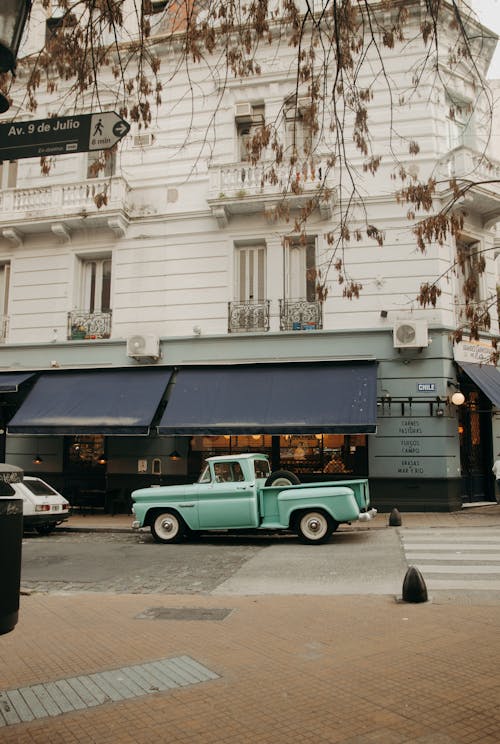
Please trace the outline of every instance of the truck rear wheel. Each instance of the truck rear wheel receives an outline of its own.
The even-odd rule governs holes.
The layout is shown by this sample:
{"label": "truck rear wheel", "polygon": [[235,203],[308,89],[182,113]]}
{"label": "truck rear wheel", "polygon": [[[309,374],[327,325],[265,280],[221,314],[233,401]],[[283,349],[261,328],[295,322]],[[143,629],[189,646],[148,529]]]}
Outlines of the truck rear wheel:
{"label": "truck rear wheel", "polygon": [[180,517],[175,512],[165,511],[155,515],[151,524],[151,531],[154,541],[161,543],[175,543],[179,542],[183,539],[185,530],[184,523]]}
{"label": "truck rear wheel", "polygon": [[334,528],[333,520],[325,513],[321,511],[309,511],[301,514],[296,521],[298,535],[301,541],[307,543],[314,543],[318,544],[326,541],[330,536]]}
{"label": "truck rear wheel", "polygon": [[299,479],[293,472],[286,470],[280,470],[272,472],[265,482],[265,486],[285,486],[296,485],[300,483]]}

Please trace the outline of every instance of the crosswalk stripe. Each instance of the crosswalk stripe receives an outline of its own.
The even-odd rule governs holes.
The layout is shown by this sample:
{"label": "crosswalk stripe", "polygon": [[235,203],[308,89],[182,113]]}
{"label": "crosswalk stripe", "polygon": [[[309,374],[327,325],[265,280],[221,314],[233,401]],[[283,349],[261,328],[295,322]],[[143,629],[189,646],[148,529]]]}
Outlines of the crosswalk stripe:
{"label": "crosswalk stripe", "polygon": [[459,590],[500,591],[500,530],[465,528],[461,529],[439,530],[429,529],[401,530],[400,534],[402,545],[406,560],[420,570],[429,590]]}
{"label": "crosswalk stripe", "polygon": [[498,563],[500,566],[500,554],[488,553],[479,553],[459,552],[452,554],[445,551],[436,552],[406,551],[406,556],[408,560],[435,560],[454,561],[458,562],[463,561],[474,562],[479,561],[483,562],[487,561],[491,563]]}
{"label": "crosswalk stripe", "polygon": [[456,542],[458,543],[452,543],[438,542],[428,543],[414,542],[412,541],[411,543],[403,542],[405,550],[416,550],[420,551],[427,550],[438,550],[444,552],[452,550],[460,550],[465,548],[469,551],[487,551],[498,552],[500,548],[500,540],[498,544],[490,543],[473,544]]}
{"label": "crosswalk stripe", "polygon": [[439,564],[420,564],[419,567],[423,572],[445,574],[494,574],[500,576],[500,566],[496,565],[477,565],[473,566],[465,565],[446,565],[441,563]]}
{"label": "crosswalk stripe", "polygon": [[489,581],[485,580],[459,579],[436,579],[431,577],[429,578],[426,577],[426,585],[429,590],[449,590],[456,589],[460,590],[493,591],[500,591],[500,580],[495,580]]}

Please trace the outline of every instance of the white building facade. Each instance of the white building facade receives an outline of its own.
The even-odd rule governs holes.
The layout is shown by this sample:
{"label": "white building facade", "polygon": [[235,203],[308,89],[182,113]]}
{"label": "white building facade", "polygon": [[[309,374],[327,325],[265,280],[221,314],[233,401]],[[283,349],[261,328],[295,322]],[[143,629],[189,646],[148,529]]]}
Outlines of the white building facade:
{"label": "white building facade", "polygon": [[[187,77],[171,75],[176,53],[159,43],[165,97],[149,130],[133,127],[98,175],[92,169],[95,153],[56,155],[48,175],[41,175],[39,158],[12,160],[4,150],[0,186],[0,299],[1,305],[0,392],[5,460],[42,476],[76,500],[84,494],[111,509],[136,486],[194,480],[203,457],[216,452],[267,451],[275,469],[293,469],[302,480],[369,477],[373,504],[380,508],[443,510],[459,508],[464,500],[495,500],[490,465],[499,445],[500,376],[490,357],[498,326],[496,304],[480,339],[453,344],[452,333],[463,321],[461,287],[482,255],[486,266],[478,281],[478,301],[496,296],[495,224],[500,218],[500,164],[488,148],[489,117],[486,99],[477,95],[473,72],[419,85],[412,96],[392,107],[400,131],[420,144],[420,152],[410,157],[407,146],[387,140],[390,101],[383,89],[375,93],[370,110],[374,147],[383,157],[376,176],[362,172],[362,158],[353,150],[365,212],[354,213],[352,230],[371,222],[384,231],[383,246],[365,236],[347,247],[343,257],[350,276],[363,287],[358,298],[347,300],[332,270],[330,236],[343,200],[341,172],[328,164],[331,148],[326,129],[315,144],[316,168],[301,171],[301,190],[285,198],[292,219],[272,218],[290,174],[284,165],[272,184],[262,178],[267,159],[253,166],[245,144],[260,124],[274,122],[290,147],[292,136],[307,137],[296,98],[291,48],[261,50],[261,74],[217,84],[202,65],[191,68],[192,97],[186,95]],[[394,162],[386,155],[397,146],[403,162],[421,176],[436,176],[436,209],[447,203],[451,175],[485,182],[471,188],[462,204],[465,268],[443,276],[456,259],[456,239],[450,236],[420,255],[405,206],[395,202]],[[394,101],[405,91],[420,47],[387,51]],[[22,75],[12,107],[0,122],[37,121],[54,112],[53,97],[42,94],[36,118],[22,109]],[[293,220],[326,175],[329,192],[309,217],[302,240],[293,231]],[[435,307],[421,307],[416,300],[423,282],[439,279],[441,294]],[[28,43],[34,46],[51,14],[35,6]],[[482,49],[477,73],[485,74],[493,46]],[[326,278],[327,298],[319,297],[315,283],[320,271]],[[114,110],[114,99],[103,92],[101,110]],[[450,398],[459,387],[466,402],[457,407]],[[450,101],[466,114],[450,118]],[[91,104],[76,113],[95,112]]]}

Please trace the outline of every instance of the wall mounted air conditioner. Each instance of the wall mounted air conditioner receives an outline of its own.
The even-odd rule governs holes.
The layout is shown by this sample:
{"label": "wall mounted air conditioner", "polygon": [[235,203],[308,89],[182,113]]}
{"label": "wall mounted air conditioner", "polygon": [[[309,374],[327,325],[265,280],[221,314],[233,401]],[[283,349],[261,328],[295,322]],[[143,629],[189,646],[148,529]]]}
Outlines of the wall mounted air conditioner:
{"label": "wall mounted air conditioner", "polygon": [[244,102],[235,104],[235,119],[249,119],[252,117],[253,109],[251,103],[247,102]]}
{"label": "wall mounted air conditioner", "polygon": [[151,359],[157,361],[160,357],[160,343],[158,337],[150,334],[137,334],[127,338],[127,356],[140,360],[141,359]]}
{"label": "wall mounted air conditioner", "polygon": [[393,344],[394,348],[418,348],[427,347],[429,343],[428,334],[427,321],[420,319],[418,320],[400,320],[396,322],[393,328]]}
{"label": "wall mounted air conditioner", "polygon": [[153,143],[154,139],[154,135],[150,132],[148,133],[143,133],[134,135],[133,140],[133,147],[136,148],[150,147]]}

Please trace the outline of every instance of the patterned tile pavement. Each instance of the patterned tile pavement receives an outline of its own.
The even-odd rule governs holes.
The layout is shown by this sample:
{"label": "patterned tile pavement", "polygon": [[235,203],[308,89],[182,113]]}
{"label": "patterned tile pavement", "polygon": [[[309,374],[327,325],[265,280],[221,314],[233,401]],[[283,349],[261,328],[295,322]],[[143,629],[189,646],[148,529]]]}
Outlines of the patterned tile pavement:
{"label": "patterned tile pavement", "polygon": [[[214,677],[198,684],[156,691],[144,696],[109,702],[53,716],[6,726],[0,729],[1,744],[143,744],[154,741],[178,744],[288,744],[295,741],[322,744],[448,744],[498,743],[500,739],[500,632],[500,604],[460,602],[410,604],[397,602],[394,596],[235,596],[99,594],[86,592],[70,594],[36,593],[21,597],[20,621],[13,632],[0,637],[0,690],[6,691],[50,683],[185,656],[212,672]],[[500,507],[491,506],[457,515],[403,515],[403,524],[428,527],[450,525],[464,519],[475,525],[500,523]],[[71,518],[88,525],[93,516]]]}

